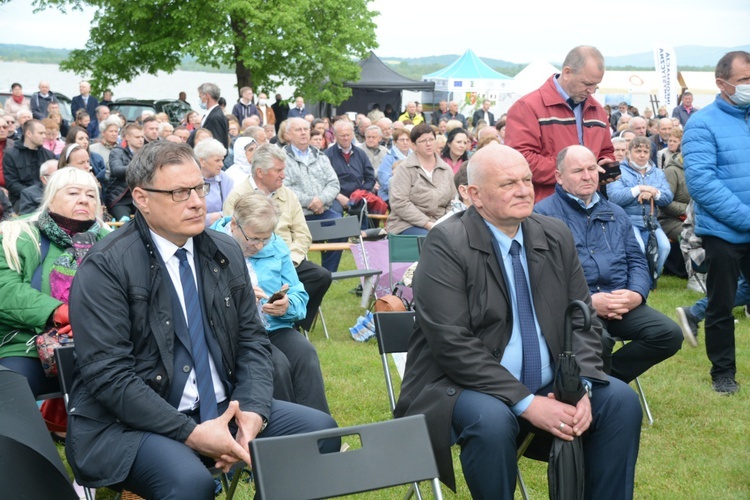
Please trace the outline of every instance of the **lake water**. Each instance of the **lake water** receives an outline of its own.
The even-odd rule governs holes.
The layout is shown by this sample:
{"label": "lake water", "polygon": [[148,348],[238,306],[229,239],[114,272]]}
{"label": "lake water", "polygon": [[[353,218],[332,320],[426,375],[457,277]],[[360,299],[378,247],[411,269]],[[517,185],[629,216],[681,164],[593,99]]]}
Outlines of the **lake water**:
{"label": "lake water", "polygon": [[[187,71],[177,71],[171,74],[161,72],[156,75],[142,74],[130,83],[122,82],[112,88],[115,99],[127,98],[156,99],[166,98],[177,99],[180,91],[186,91],[188,101],[196,110],[200,106],[196,90],[201,83],[210,82],[217,84],[228,103],[237,101],[236,78],[234,74]],[[39,81],[45,80],[50,82],[51,90],[60,92],[71,98],[79,94],[78,85],[82,78],[73,73],[60,71],[58,65],[0,61],[0,91],[8,92],[12,83],[17,82],[21,84],[26,94],[31,94],[38,90]],[[277,91],[285,98],[292,97],[294,88],[282,85],[268,92],[270,99]]]}

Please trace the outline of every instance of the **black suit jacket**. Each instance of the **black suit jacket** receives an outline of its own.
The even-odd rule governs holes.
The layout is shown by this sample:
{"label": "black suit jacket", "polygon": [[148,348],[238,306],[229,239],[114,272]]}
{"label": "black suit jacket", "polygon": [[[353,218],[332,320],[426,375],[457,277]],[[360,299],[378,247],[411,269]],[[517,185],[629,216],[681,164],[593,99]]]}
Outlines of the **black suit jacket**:
{"label": "black suit jacket", "polygon": [[[472,118],[472,126],[476,127],[478,121],[484,119],[484,110],[480,109],[475,111]],[[488,111],[487,115],[488,114],[490,121],[488,125],[494,127],[496,122],[495,119],[494,114]]]}
{"label": "black suit jacket", "polygon": [[[451,418],[455,402],[463,389],[470,389],[491,395],[512,406],[530,394],[527,388],[499,363],[510,339],[513,324],[512,307],[505,279],[493,247],[491,232],[479,213],[472,207],[433,228],[426,239],[414,279],[416,326],[409,343],[407,364],[399,400],[395,412],[396,416],[425,414],[442,481],[454,490],[455,482],[450,451]],[[563,346],[564,312],[571,300],[580,299],[592,307],[589,292],[571,232],[562,221],[532,213],[522,224],[524,243],[535,310],[552,359],[557,360]],[[573,347],[583,377],[605,382],[601,357],[601,326],[591,308],[592,329],[583,332],[581,315],[575,316]]]}
{"label": "black suit jacket", "polygon": [[211,111],[206,118],[202,126],[202,127],[211,131],[213,135],[213,138],[221,142],[224,147],[228,149],[228,122],[223,112],[221,107],[217,105]]}

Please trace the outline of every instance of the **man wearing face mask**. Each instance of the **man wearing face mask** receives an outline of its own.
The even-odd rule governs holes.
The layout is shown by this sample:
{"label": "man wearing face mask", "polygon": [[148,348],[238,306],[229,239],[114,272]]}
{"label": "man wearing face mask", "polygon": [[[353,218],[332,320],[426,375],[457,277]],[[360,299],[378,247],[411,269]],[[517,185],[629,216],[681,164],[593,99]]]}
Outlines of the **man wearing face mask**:
{"label": "man wearing face mask", "polygon": [[704,108],[686,123],[682,146],[686,183],[695,204],[695,234],[702,237],[708,269],[706,325],[706,352],[712,364],[711,373],[714,391],[727,395],[737,393],[734,329],[732,310],[740,271],[747,277],[750,270],[750,192],[746,187],[750,179],[750,74],[750,53],[743,51],[728,52],[718,63],[715,72],[716,84],[720,91],[714,102]]}
{"label": "man wearing face mask", "polygon": [[[218,104],[218,100],[220,97],[220,89],[216,84],[210,83],[204,83],[198,89],[201,109],[207,110],[200,127],[210,131],[213,137],[220,141],[226,150],[228,147],[228,122],[221,108]],[[188,143],[192,148],[194,145],[194,133],[188,138]]]}

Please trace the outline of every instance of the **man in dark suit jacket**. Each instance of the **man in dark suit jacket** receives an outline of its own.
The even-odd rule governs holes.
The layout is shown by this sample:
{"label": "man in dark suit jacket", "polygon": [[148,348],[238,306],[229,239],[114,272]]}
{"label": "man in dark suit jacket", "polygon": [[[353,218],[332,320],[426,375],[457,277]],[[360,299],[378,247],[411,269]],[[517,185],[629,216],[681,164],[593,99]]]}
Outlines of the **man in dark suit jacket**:
{"label": "man in dark suit jacket", "polygon": [[[633,495],[635,463],[637,459],[642,413],[636,394],[624,383],[602,373],[600,324],[596,318],[571,233],[562,221],[533,214],[534,195],[529,165],[520,153],[502,145],[490,145],[475,153],[468,166],[469,194],[474,206],[436,226],[428,234],[414,279],[416,326],[409,343],[408,361],[395,416],[425,414],[443,482],[455,489],[450,446],[459,443],[464,474],[473,498],[512,498],[515,486],[516,442],[521,428],[538,428],[533,432],[566,440],[583,435],[586,470],[586,493],[593,498],[627,498]],[[571,300],[583,300],[591,310],[592,328],[584,331],[580,314],[574,317],[574,351],[588,390],[574,407],[551,398],[552,368],[562,350],[564,313]],[[536,353],[536,364],[526,361]]]}
{"label": "man in dark suit jacket", "polygon": [[[68,460],[81,484],[92,487],[118,485],[147,498],[182,498],[214,500],[214,482],[205,464],[210,463],[222,467],[249,458],[248,442],[257,437],[292,434],[335,427],[332,417],[318,410],[273,399],[273,370],[269,340],[259,318],[250,279],[240,246],[230,236],[205,229],[205,182],[192,151],[186,144],[158,141],[147,145],[135,155],[126,177],[138,210],[134,219],[107,239],[107,245],[94,245],[70,294],[70,315],[75,318],[77,366],[70,399]],[[322,452],[338,451],[340,443],[321,443]]]}
{"label": "man in dark suit jacket", "polygon": [[77,110],[84,109],[89,114],[90,118],[89,131],[99,127],[98,125],[96,109],[99,105],[99,101],[95,97],[91,95],[91,87],[88,81],[82,81],[79,85],[80,95],[73,97],[71,101],[71,113],[75,121],[75,119]]}
{"label": "man in dark suit jacket", "polygon": [[298,96],[295,101],[295,106],[288,111],[288,118],[304,118],[309,112],[305,106],[304,97]]}
{"label": "man in dark suit jacket", "polygon": [[[218,86],[212,83],[204,83],[198,89],[201,108],[207,109],[208,111],[202,122],[201,127],[206,129],[212,132],[213,138],[221,142],[224,147],[228,149],[228,122],[221,107],[217,104],[220,97],[220,90]],[[193,147],[192,139],[192,135],[188,142]]]}
{"label": "man in dark suit jacket", "polygon": [[485,99],[482,104],[482,108],[474,112],[472,119],[472,126],[476,127],[479,121],[480,120],[484,120],[489,126],[494,127],[496,122],[495,121],[494,114],[489,111],[491,104],[491,100]]}

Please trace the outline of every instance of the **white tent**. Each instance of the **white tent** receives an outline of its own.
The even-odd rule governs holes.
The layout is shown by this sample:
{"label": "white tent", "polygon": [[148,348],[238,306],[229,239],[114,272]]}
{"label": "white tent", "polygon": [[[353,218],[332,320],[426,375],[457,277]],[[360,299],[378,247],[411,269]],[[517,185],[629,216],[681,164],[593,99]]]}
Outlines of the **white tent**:
{"label": "white tent", "polygon": [[527,94],[538,88],[553,74],[559,73],[559,69],[548,62],[544,60],[535,60],[528,65],[515,76],[512,86],[514,93],[517,94],[517,98]]}

